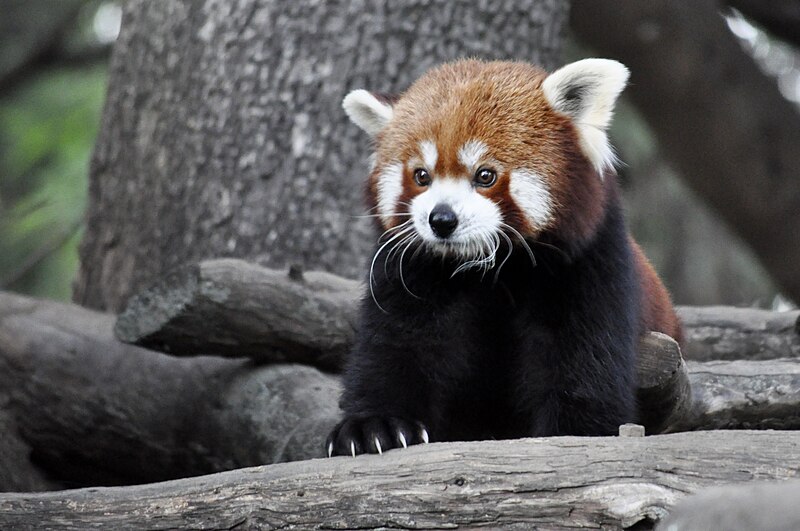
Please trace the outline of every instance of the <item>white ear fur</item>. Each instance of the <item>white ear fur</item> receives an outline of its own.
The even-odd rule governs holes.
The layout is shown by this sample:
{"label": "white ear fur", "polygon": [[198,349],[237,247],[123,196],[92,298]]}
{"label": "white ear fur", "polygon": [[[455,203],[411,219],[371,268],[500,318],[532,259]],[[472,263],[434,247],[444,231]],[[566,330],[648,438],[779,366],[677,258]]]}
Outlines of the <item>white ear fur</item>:
{"label": "white ear fur", "polygon": [[391,120],[393,116],[393,110],[391,106],[380,101],[368,91],[362,89],[358,89],[350,92],[343,100],[342,105],[346,113],[353,122],[372,137],[375,137]]}
{"label": "white ear fur", "polygon": [[617,98],[627,83],[629,72],[625,66],[617,61],[604,59],[584,59],[567,65],[551,74],[544,80],[542,87],[545,97],[554,109],[570,116],[573,120],[578,130],[582,150],[601,175],[605,169],[613,166],[616,158],[607,138],[606,131],[611,120],[615,103]]}

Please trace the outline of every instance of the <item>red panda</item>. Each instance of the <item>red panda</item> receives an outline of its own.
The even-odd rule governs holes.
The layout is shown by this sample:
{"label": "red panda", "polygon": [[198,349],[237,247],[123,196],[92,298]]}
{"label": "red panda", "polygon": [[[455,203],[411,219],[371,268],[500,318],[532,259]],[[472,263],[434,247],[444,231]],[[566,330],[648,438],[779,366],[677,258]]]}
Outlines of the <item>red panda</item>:
{"label": "red panda", "polygon": [[666,289],[625,227],[614,169],[615,156],[606,134],[616,100],[628,80],[628,69],[614,60],[586,59],[565,66],[551,74],[525,63],[464,60],[440,66],[422,76],[396,100],[357,90],[347,95],[342,105],[352,121],[370,135],[376,148],[366,194],[382,233],[371,261],[357,339],[345,371],[342,405],[345,415],[326,441],[328,455],[375,453],[422,442],[553,435],[607,435],[636,418],[634,371],[637,339],[647,330],[660,331],[680,340],[681,330]]}

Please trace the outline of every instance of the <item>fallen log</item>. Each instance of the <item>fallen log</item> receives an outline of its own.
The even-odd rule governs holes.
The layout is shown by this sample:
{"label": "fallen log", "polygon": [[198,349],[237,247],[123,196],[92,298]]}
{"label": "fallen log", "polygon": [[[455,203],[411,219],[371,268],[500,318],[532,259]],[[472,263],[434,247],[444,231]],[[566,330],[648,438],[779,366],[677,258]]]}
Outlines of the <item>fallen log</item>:
{"label": "fallen log", "polygon": [[178,358],[121,343],[112,336],[114,317],[71,305],[0,293],[0,395],[20,434],[35,455],[37,462],[71,486],[149,482],[269,463],[322,456],[323,439],[338,417],[339,381],[311,367],[296,365],[255,366],[251,361],[204,357]]}
{"label": "fallen log", "polygon": [[[131,298],[127,306],[119,316],[115,330],[122,341],[178,355],[210,354],[235,357],[247,356],[260,361],[276,362],[295,361],[335,371],[340,369],[345,355],[354,338],[356,307],[363,290],[359,283],[329,274],[316,272],[302,273],[296,269],[290,274],[232,259],[206,260],[171,274],[149,289]],[[772,359],[800,356],[800,336],[797,329],[799,311],[777,312],[748,308],[716,307],[678,307],[685,329],[684,358],[704,361],[714,359]]]}
{"label": "fallen log", "polygon": [[47,478],[46,474],[34,463],[29,458],[32,449],[20,438],[13,417],[4,409],[0,409],[0,492],[9,491],[23,491],[27,492],[53,490],[63,488],[62,485]]}
{"label": "fallen log", "polygon": [[791,480],[778,482],[758,482],[741,485],[729,485],[712,488],[686,498],[678,503],[666,519],[660,522],[657,529],[661,531],[686,530],[710,530],[715,529],[727,531],[780,530],[800,530],[800,480]]}
{"label": "fallen log", "polygon": [[687,362],[693,397],[691,410],[669,429],[673,431],[728,429],[761,429],[800,430],[800,358],[763,361],[740,360],[732,361]]}
{"label": "fallen log", "polygon": [[[338,418],[339,378],[305,366],[288,365],[258,366],[250,361],[206,357],[178,358],[118,342],[111,333],[114,317],[66,304],[0,293],[0,397],[26,445],[48,473],[59,471],[70,486],[150,482],[260,464],[313,458],[322,454],[322,440]],[[694,400],[680,423],[663,429],[697,430],[717,428],[800,429],[800,360],[687,363]],[[661,372],[649,380],[639,376],[645,397],[654,388],[668,389],[681,360],[669,337],[658,356],[651,357],[651,366]],[[645,419],[649,434],[661,429]],[[652,407],[662,405],[650,393]]]}
{"label": "fallen log", "polygon": [[567,437],[423,445],[376,455],[315,460],[266,466],[143,486],[85,489],[39,494],[0,494],[0,528],[68,530],[94,528],[116,529],[252,529],[317,528],[354,529],[387,528],[459,528],[463,527],[571,529],[651,529],[683,496],[711,486],[728,483],[795,478],[800,472],[800,432],[773,432],[722,431],[685,433],[641,438],[609,437],[605,438]]}
{"label": "fallen log", "polygon": [[719,306],[697,307],[684,306],[678,308],[679,315],[684,324],[685,334],[683,353],[685,359],[699,361],[748,359],[753,360],[761,360],[796,357],[800,356],[800,311],[777,312],[753,308],[739,308]]}
{"label": "fallen log", "polygon": [[357,306],[360,290],[357,282],[323,272],[303,272],[296,266],[287,272],[266,268],[235,259],[218,259],[192,264],[169,274],[147,290],[131,298],[116,322],[115,333],[121,341],[177,355],[198,355],[207,354],[231,357],[249,357],[259,362],[297,362],[316,366],[324,370],[340,370],[344,358],[354,339]]}

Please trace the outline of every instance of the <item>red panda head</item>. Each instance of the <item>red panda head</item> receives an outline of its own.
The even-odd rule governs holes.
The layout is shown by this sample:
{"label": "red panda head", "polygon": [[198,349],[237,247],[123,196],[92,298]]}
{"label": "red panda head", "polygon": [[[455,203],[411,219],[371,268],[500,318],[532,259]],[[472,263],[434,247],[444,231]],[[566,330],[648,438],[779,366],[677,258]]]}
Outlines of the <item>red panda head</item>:
{"label": "red panda head", "polygon": [[375,139],[376,152],[367,190],[385,230],[395,230],[437,252],[461,256],[467,265],[491,266],[501,241],[509,241],[509,234],[533,241],[547,232],[568,243],[589,240],[602,219],[606,200],[605,174],[613,169],[614,155],[606,134],[616,99],[628,79],[628,70],[616,61],[589,58],[568,65],[551,74],[525,63],[466,60],[443,65],[426,73],[393,103],[361,89],[347,95],[342,105],[352,121]]}

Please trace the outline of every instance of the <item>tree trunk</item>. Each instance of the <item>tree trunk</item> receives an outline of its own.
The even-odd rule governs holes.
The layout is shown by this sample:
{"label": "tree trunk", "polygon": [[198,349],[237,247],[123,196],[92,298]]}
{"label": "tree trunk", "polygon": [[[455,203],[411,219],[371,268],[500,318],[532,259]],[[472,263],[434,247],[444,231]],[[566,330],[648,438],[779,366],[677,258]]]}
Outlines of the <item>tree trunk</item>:
{"label": "tree trunk", "polygon": [[372,243],[370,222],[356,215],[363,214],[362,191],[367,171],[367,138],[347,122],[339,103],[348,90],[360,88],[389,92],[401,91],[428,68],[440,62],[466,56],[525,59],[549,68],[556,66],[568,3],[555,0],[516,2],[340,0],[322,2],[263,0],[172,0],[161,2],[134,0],[125,3],[122,30],[112,58],[108,98],[91,168],[89,209],[74,300],[91,308],[119,311],[127,297],[172,267],[209,256],[232,256],[280,267],[293,263],[359,278]]}
{"label": "tree trunk", "polygon": [[730,226],[756,253],[771,276],[789,297],[800,301],[800,230],[800,181],[796,178],[800,164],[800,114],[795,106],[781,95],[774,80],[765,76],[729,30],[720,14],[720,1],[698,0],[692,2],[623,0],[573,0],[570,20],[572,30],[598,53],[619,59],[631,69],[630,87],[626,90],[654,131],[665,154],[676,166],[685,180]]}
{"label": "tree trunk", "polygon": [[[136,487],[85,489],[43,494],[0,494],[0,528],[65,530],[100,529],[221,529],[444,529],[457,528],[579,530],[651,529],[680,498],[707,487],[726,483],[794,478],[800,471],[800,432],[689,432],[643,438],[613,437],[564,437],[424,445],[372,455],[295,462]],[[783,508],[796,510],[796,499]]]}

